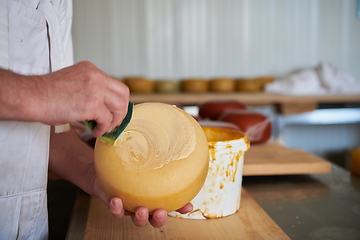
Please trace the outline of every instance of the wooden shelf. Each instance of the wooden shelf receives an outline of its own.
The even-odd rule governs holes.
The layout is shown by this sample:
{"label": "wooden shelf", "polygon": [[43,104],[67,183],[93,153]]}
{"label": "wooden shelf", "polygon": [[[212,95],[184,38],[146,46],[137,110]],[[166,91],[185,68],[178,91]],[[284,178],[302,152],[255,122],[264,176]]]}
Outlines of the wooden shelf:
{"label": "wooden shelf", "polygon": [[130,94],[130,101],[135,103],[148,102],[161,102],[173,104],[192,105],[197,105],[207,101],[219,99],[224,100],[238,100],[249,106],[257,106],[276,105],[281,113],[286,114],[291,114],[305,112],[315,110],[319,103],[356,103],[360,102],[360,95],[338,95],[316,96],[290,96],[264,92],[254,93],[249,93],[236,92],[232,93],[205,93],[201,94],[185,93],[161,94],[162,93],[142,94]]}
{"label": "wooden shelf", "polygon": [[292,104],[296,103],[300,104],[307,103],[320,102],[331,103],[354,102],[360,102],[360,96],[354,95],[309,96],[292,96],[261,92],[259,93],[243,93],[238,92],[234,93],[228,93],[224,94],[216,93],[209,93],[199,94],[185,93],[163,94],[158,93],[146,94],[130,94],[130,101],[137,103],[144,102],[155,102],[153,101],[170,103],[189,104],[198,104],[207,101],[217,99],[233,99],[242,101],[246,104],[253,105],[285,104]]}

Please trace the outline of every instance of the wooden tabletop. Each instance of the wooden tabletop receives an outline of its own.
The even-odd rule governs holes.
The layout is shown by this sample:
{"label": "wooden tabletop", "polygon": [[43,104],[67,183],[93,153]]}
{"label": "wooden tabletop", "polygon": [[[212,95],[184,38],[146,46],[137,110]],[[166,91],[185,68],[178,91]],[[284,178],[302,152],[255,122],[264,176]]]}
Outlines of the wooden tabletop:
{"label": "wooden tabletop", "polygon": [[307,152],[300,149],[291,149],[274,142],[270,141],[263,144],[251,145],[250,149],[245,154],[243,172],[243,176],[254,176],[277,175],[305,174],[320,173],[327,173],[331,172],[331,163],[328,161]]}
{"label": "wooden tabletop", "polygon": [[[78,196],[74,210],[71,224],[68,233],[68,240],[81,238],[86,239],[266,239],[270,236],[277,239],[290,239],[280,228],[254,200],[244,188],[241,197],[241,208],[236,214],[223,218],[218,219],[198,220],[180,219],[171,217],[166,225],[159,229],[152,228],[150,225],[143,228],[134,227],[129,218],[125,218],[120,220],[114,219],[110,214],[106,206],[97,198],[87,196],[83,193]],[[290,149],[273,142],[267,142],[269,143],[252,146],[245,155],[244,170],[244,176],[254,176],[290,174],[324,173],[332,171],[330,163],[313,155],[297,149]]]}
{"label": "wooden tabletop", "polygon": [[189,219],[182,219],[174,217],[169,217],[166,225],[160,228],[154,228],[149,224],[144,227],[140,228],[133,225],[131,218],[127,216],[121,219],[116,219],[112,217],[106,205],[96,198],[92,197],[90,202],[89,213],[83,240],[100,239],[122,239],[126,240],[130,239],[137,240],[167,239],[182,240],[221,239],[290,239],[281,229],[265,212],[252,198],[243,188],[242,193],[241,206],[238,212],[227,217],[212,219],[201,220]]}

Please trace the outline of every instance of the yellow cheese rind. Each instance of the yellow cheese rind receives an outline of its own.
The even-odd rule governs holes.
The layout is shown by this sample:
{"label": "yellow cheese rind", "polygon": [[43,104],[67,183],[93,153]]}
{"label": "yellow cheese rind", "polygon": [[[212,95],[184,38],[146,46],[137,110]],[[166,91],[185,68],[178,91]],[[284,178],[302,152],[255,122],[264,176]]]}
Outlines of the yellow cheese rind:
{"label": "yellow cheese rind", "polygon": [[[157,143],[151,147],[153,147],[151,154],[149,154],[150,150],[143,146],[144,149],[137,151],[136,144],[132,145],[133,149],[125,147],[126,141],[134,131],[136,124],[132,125],[132,119],[129,124],[129,132],[125,135],[126,129],[118,141],[116,145],[108,144],[98,139],[95,146],[95,166],[101,186],[106,193],[110,198],[117,196],[121,198],[124,204],[124,209],[134,212],[137,207],[144,206],[148,208],[151,214],[156,208],[163,208],[168,211],[173,211],[183,206],[196,196],[203,185],[207,175],[209,160],[209,153],[207,141],[204,133],[200,126],[195,119],[182,110],[171,105],[158,103],[135,104],[133,116],[135,120],[138,118],[142,121],[147,118],[151,118],[150,123],[156,121],[160,117],[149,113],[157,111],[163,107],[163,113],[168,113],[161,116],[160,126],[168,125],[162,133],[158,136],[165,137],[169,137],[167,133],[170,133],[171,139],[167,140],[152,140]],[[130,153],[122,154],[123,151],[132,151],[144,154],[140,160],[146,162],[147,155],[153,158],[158,155],[165,157],[165,159],[150,160],[150,164],[129,164],[129,154]],[[140,143],[145,145],[146,141],[140,137]],[[146,125],[142,125],[141,130],[146,132]],[[182,125],[180,126],[172,125],[175,123]],[[158,109],[151,112],[151,108]],[[171,142],[172,137],[177,139]],[[150,133],[156,135],[157,131]],[[136,158],[130,160],[137,162]],[[176,146],[179,141],[181,144]],[[158,150],[162,148],[166,150]]]}

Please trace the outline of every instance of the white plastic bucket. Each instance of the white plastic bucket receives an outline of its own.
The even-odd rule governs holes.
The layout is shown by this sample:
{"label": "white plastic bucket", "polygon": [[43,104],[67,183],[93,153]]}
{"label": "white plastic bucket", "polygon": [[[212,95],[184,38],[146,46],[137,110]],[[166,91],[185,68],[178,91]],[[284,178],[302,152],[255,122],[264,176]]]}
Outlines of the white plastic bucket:
{"label": "white plastic bucket", "polygon": [[224,217],[236,213],[240,207],[240,203],[242,182],[242,172],[244,160],[244,153],[249,149],[249,143],[245,134],[239,131],[226,129],[207,127],[202,127],[207,137],[209,146],[209,171],[203,187],[197,195],[191,202],[194,207],[192,212],[185,214],[181,214],[177,212],[172,212],[168,215],[175,217],[191,219],[203,219]]}

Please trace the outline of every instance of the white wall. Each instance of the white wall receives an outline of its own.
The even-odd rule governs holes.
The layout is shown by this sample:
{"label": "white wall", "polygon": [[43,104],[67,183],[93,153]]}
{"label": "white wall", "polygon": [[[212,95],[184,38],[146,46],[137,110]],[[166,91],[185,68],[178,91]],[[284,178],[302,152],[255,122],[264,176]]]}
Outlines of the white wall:
{"label": "white wall", "polygon": [[110,75],[121,77],[125,75],[141,75],[153,78],[164,78],[177,79],[194,76],[205,77],[223,76],[238,77],[265,75],[281,75],[297,69],[313,67],[321,61],[329,61],[348,72],[360,80],[360,20],[355,17],[356,0],[103,0],[74,0],[74,12],[73,33],[75,56],[75,61],[90,60]]}

